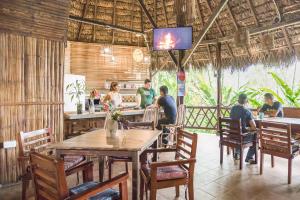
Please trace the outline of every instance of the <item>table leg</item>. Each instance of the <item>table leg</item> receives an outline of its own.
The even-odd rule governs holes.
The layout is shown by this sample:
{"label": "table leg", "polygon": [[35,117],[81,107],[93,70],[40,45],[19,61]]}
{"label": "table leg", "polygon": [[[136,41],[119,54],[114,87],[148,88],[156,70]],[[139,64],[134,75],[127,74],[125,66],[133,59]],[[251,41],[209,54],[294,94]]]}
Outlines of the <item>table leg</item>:
{"label": "table leg", "polygon": [[[154,154],[153,152],[152,162],[156,162],[158,158],[158,156],[156,152]],[[151,147],[155,149],[159,148],[158,147],[158,140],[156,140]]]}
{"label": "table leg", "polygon": [[132,158],[132,198],[133,200],[137,200],[139,198],[140,194],[140,173],[139,168],[140,170],[139,155],[140,157],[139,152],[134,152]]}
{"label": "table leg", "polygon": [[104,156],[100,156],[98,157],[99,161],[99,181],[102,182],[103,182],[104,176],[105,161],[105,157]]}

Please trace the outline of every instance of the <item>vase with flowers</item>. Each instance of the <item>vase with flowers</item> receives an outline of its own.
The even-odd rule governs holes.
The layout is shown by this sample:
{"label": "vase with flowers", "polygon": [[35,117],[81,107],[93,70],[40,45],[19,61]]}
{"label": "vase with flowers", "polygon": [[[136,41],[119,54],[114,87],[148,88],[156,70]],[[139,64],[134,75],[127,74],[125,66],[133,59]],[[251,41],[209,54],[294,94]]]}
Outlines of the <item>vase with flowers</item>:
{"label": "vase with flowers", "polygon": [[91,113],[95,113],[95,110],[94,99],[99,97],[99,94],[97,90],[95,89],[94,89],[90,92],[89,103],[89,112]]}
{"label": "vase with flowers", "polygon": [[77,110],[77,114],[82,114],[83,106],[82,102],[81,104],[81,99],[80,97],[85,94],[86,90],[86,87],[84,82],[79,80],[77,80],[73,83],[71,83],[66,86],[66,90],[67,92],[71,97],[71,101],[73,102],[74,98],[77,102],[76,103]]}
{"label": "vase with flowers", "polygon": [[113,110],[113,111],[107,113],[107,117],[105,127],[107,135],[107,137],[111,138],[115,138],[117,137],[118,125],[121,119],[122,114],[121,113],[121,112],[117,110]]}

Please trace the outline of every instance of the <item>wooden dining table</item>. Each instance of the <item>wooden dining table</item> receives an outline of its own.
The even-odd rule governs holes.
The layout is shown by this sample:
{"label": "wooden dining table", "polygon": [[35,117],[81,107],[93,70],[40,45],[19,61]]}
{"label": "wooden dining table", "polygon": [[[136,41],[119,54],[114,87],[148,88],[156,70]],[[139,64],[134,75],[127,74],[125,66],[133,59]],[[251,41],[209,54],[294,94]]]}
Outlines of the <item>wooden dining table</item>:
{"label": "wooden dining table", "polygon": [[267,117],[263,119],[257,119],[255,120],[257,125],[258,125],[260,121],[267,121],[272,122],[283,123],[290,124],[291,126],[292,135],[293,134],[300,133],[300,118],[295,118],[279,117]]}
{"label": "wooden dining table", "polygon": [[119,156],[130,157],[132,160],[132,199],[137,200],[139,197],[140,190],[139,192],[140,176],[139,172],[140,166],[140,156],[143,151],[153,145],[158,139],[162,131],[156,130],[139,130],[135,129],[125,130],[119,130],[117,133],[117,138],[110,138],[106,137],[106,132],[104,129],[100,129],[69,139],[65,140],[61,142],[51,145],[51,149],[52,148],[56,149],[56,155],[59,159],[63,155],[76,155],[97,156],[101,157],[106,156]]}

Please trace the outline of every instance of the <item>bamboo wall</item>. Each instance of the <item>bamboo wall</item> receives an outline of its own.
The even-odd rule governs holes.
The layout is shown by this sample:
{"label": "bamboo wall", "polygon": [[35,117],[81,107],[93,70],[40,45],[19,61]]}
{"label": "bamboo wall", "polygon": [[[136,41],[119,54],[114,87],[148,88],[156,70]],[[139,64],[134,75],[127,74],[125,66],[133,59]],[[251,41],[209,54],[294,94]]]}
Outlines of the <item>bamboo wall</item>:
{"label": "bamboo wall", "polygon": [[[66,41],[67,25],[67,20],[69,13],[69,1],[57,0],[1,0],[0,3],[0,105],[0,142],[12,140],[16,140],[16,136],[21,131],[30,131],[47,127],[52,128],[57,140],[62,140],[63,132],[63,88],[64,66],[64,54]],[[18,148],[0,149],[0,184],[7,184],[17,181],[20,174],[17,158],[18,156]]]}
{"label": "bamboo wall", "polygon": [[[101,50],[106,47],[109,47],[106,45],[96,44],[92,43],[68,42],[68,46],[66,50],[70,52],[70,58],[66,57],[66,61],[70,61],[70,72],[73,74],[83,75],[86,76],[86,83],[88,88],[92,88],[103,89],[105,80],[144,80],[145,78],[149,78],[149,63],[140,62],[140,63],[135,62],[133,58],[133,52],[136,47],[113,45],[115,46],[109,46],[112,50],[113,55],[116,59],[115,63],[111,62],[111,57],[101,55]],[[146,48],[141,48],[143,51],[145,56],[149,56],[147,52]]]}

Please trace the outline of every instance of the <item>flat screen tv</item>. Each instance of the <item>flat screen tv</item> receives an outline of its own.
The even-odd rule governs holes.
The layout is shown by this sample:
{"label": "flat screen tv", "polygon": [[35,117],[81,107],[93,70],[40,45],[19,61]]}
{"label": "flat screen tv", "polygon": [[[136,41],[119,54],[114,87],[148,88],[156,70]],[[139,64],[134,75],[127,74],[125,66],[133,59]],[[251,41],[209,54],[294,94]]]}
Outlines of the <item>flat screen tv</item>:
{"label": "flat screen tv", "polygon": [[153,50],[158,50],[156,51],[163,50],[184,50],[192,48],[192,39],[193,31],[192,27],[178,27],[176,28],[162,28],[154,29],[153,32]]}

